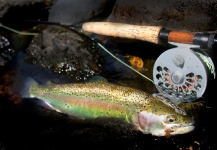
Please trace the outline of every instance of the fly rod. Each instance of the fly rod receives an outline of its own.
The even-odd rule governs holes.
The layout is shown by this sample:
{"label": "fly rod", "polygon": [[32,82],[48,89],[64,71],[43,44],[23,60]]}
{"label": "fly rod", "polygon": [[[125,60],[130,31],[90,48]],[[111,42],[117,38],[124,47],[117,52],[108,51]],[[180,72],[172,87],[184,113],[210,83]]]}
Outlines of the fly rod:
{"label": "fly rod", "polygon": [[154,43],[156,44],[172,42],[189,44],[198,45],[199,45],[201,49],[209,49],[214,50],[217,46],[217,35],[214,33],[197,33],[185,32],[168,30],[160,26],[150,26],[134,25],[121,23],[105,22],[85,22],[87,23],[83,23],[82,27],[83,31],[89,32],[102,35],[109,36],[125,38],[141,40]]}

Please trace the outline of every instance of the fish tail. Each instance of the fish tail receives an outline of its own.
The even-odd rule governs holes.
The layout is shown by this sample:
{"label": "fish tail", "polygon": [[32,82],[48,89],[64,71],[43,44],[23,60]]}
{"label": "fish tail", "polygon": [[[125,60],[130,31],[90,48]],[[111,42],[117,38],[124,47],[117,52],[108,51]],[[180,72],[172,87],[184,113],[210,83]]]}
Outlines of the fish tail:
{"label": "fish tail", "polygon": [[28,64],[24,59],[25,59],[25,53],[19,52],[15,60],[16,68],[16,72],[13,78],[14,78],[13,82],[10,89],[10,93],[21,97],[24,98],[29,98],[30,96],[29,94],[31,85],[35,82],[37,82],[30,75],[34,73],[34,69],[32,64]]}
{"label": "fish tail", "polygon": [[11,89],[11,93],[18,95],[21,97],[26,98],[30,97],[30,94],[29,93],[31,85],[35,82],[34,79],[33,79],[29,77],[24,77],[19,74],[17,74],[12,85],[10,91]]}

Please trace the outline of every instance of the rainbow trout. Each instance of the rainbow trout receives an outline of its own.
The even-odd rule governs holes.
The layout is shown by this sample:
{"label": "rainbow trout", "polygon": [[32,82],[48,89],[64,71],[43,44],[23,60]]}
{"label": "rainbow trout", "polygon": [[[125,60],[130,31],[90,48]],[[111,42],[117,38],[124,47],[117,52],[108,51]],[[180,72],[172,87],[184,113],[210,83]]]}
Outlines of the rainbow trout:
{"label": "rainbow trout", "polygon": [[87,82],[83,83],[63,84],[54,84],[50,83],[46,85],[40,85],[36,83],[32,83],[29,91],[30,97],[35,97],[44,101],[48,106],[57,111],[72,116],[80,118],[87,118],[94,119],[98,117],[111,117],[120,118],[133,125],[138,130],[145,134],[151,134],[155,136],[168,136],[188,133],[194,129],[193,120],[186,115],[179,114],[172,108],[166,105],[161,101],[157,98],[140,90],[124,86],[118,85],[103,81],[99,82]]}

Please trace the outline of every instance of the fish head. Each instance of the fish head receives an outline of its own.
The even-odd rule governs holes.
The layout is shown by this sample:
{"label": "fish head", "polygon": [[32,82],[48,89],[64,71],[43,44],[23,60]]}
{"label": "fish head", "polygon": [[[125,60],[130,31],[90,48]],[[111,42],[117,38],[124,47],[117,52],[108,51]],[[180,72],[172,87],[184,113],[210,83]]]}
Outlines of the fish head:
{"label": "fish head", "polygon": [[151,134],[155,136],[166,136],[168,137],[174,135],[184,134],[190,132],[195,128],[193,124],[194,124],[194,121],[190,118],[187,116],[180,114],[174,112],[173,114],[167,114],[166,112],[161,114],[157,114],[152,112],[141,111],[141,112],[136,115],[135,114],[134,122],[139,130],[145,134]]}

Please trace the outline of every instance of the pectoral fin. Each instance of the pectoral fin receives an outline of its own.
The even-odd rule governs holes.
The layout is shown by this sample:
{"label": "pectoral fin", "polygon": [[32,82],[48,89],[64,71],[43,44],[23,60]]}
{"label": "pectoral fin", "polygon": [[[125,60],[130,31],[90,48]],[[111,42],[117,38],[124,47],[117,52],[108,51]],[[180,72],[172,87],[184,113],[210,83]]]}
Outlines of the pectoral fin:
{"label": "pectoral fin", "polygon": [[186,111],[180,107],[179,107],[177,103],[176,105],[176,103],[172,101],[168,98],[164,96],[160,93],[156,93],[152,94],[152,95],[160,100],[165,104],[169,106],[174,109],[177,113],[185,115],[187,115]]}

